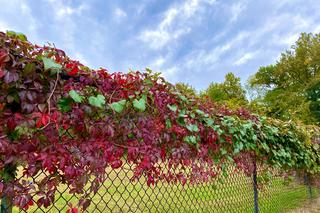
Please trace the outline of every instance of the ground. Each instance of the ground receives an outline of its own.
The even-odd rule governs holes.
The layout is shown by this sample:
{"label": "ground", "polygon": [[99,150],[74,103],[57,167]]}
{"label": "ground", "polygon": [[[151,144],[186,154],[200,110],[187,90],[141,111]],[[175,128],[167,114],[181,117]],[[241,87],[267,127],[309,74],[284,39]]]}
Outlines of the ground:
{"label": "ground", "polygon": [[320,197],[316,199],[311,202],[306,202],[303,207],[300,208],[290,212],[291,213],[319,213],[320,211]]}

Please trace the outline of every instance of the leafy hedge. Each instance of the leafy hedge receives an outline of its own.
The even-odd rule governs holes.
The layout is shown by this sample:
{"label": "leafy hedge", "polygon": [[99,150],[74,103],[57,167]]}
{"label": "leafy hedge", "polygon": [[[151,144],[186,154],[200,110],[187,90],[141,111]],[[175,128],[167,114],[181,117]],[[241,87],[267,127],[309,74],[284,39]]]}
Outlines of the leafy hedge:
{"label": "leafy hedge", "polygon": [[[91,177],[95,178],[88,193],[95,193],[106,176],[106,168],[110,166],[114,169],[121,167],[125,159],[135,165],[133,179],[145,176],[149,185],[161,180],[171,182],[192,183],[212,180],[224,172],[226,162],[234,162],[237,167],[250,175],[254,161],[262,161],[285,170],[301,170],[313,173],[319,172],[320,156],[318,128],[276,121],[254,115],[243,109],[232,111],[224,107],[219,107],[207,100],[182,94],[172,85],[164,80],[160,75],[149,70],[145,72],[111,73],[104,69],[93,70],[69,58],[62,50],[46,46],[42,47],[29,43],[24,35],[12,32],[0,33],[0,174],[1,178],[0,191],[13,198],[14,204],[22,208],[30,203],[32,192],[40,198],[36,201],[38,206],[49,206],[54,200],[54,194],[59,183],[67,183],[71,188],[70,193],[83,194],[79,204],[85,208],[91,203],[83,189]],[[37,183],[29,183],[15,179],[17,167],[23,167],[23,177],[35,176],[40,170],[45,170],[49,175]],[[217,165],[221,170],[215,171],[211,165]]]}

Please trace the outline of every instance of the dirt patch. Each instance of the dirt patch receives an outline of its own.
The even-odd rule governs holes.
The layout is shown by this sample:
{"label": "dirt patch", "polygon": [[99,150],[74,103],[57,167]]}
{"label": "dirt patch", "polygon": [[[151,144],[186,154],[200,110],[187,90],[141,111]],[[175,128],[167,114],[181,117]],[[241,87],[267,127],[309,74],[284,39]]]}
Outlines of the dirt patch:
{"label": "dirt patch", "polygon": [[291,213],[319,213],[320,211],[320,197],[311,201],[306,202],[303,206],[303,207],[293,210],[289,211]]}

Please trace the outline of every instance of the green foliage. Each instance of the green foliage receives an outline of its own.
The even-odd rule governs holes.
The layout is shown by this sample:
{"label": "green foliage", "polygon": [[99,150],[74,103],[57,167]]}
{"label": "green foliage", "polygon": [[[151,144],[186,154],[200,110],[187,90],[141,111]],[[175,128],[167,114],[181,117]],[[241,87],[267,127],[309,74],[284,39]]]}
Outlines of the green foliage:
{"label": "green foliage", "polygon": [[177,106],[176,105],[172,105],[168,104],[167,106],[170,110],[174,112],[177,111]]}
{"label": "green foliage", "polygon": [[[84,199],[97,189],[103,178],[107,168],[117,169],[121,167],[124,159],[131,159],[136,177],[144,175],[149,186],[163,180],[195,183],[221,175],[226,175],[227,168],[225,162],[234,161],[239,169],[249,173],[250,169],[247,162],[256,159],[286,170],[305,170],[311,173],[320,172],[319,130],[291,122],[282,122],[254,115],[244,109],[233,110],[214,104],[210,101],[184,94],[156,74],[136,72],[124,73],[109,73],[105,70],[83,70],[79,64],[51,47],[40,48],[0,33],[0,41],[5,47],[6,51],[1,51],[2,65],[7,70],[5,76],[0,77],[0,132],[2,144],[1,159],[5,159],[4,166],[16,163],[24,168],[23,176],[29,178],[43,170],[55,179],[47,180],[49,176],[39,177],[39,183],[23,184],[12,182],[14,188],[22,188],[22,192],[28,196],[32,187],[38,189],[40,194],[54,194],[62,182],[67,185]],[[212,99],[223,104],[231,102],[235,105],[246,102],[244,91],[240,84],[240,79],[229,73],[224,82],[208,89],[208,94],[212,93]],[[186,168],[176,173],[172,173],[164,166],[166,162],[173,162],[175,168]],[[92,192],[82,193],[90,179],[94,181]],[[50,205],[53,199],[45,200],[40,198],[36,201],[39,206]],[[212,166],[212,160],[222,169],[215,172],[206,169]],[[105,97],[120,101],[106,105]],[[23,69],[30,63],[36,64],[37,73],[31,64],[29,68]],[[313,89],[310,96],[313,101],[313,94],[318,90]],[[59,58],[62,67],[53,60]],[[50,75],[49,71],[55,71],[57,76]],[[48,87],[54,83],[54,91]],[[121,114],[110,113],[111,109]],[[47,56],[53,59],[43,57],[44,51]],[[47,101],[48,91],[51,95]],[[23,204],[16,204],[23,208]]]}
{"label": "green foliage", "polygon": [[207,89],[202,95],[206,95],[207,96],[212,100],[218,103],[227,105],[231,108],[237,108],[241,107],[246,106],[248,101],[247,100],[245,95],[245,91],[242,87],[240,82],[240,78],[236,77],[235,77],[233,73],[227,73],[225,77],[225,81],[221,83],[211,83]]}
{"label": "green foliage", "polygon": [[71,104],[73,101],[73,99],[71,98],[61,98],[58,102],[57,104],[58,108],[61,112],[68,112],[72,110],[72,108]]}
{"label": "green foliage", "polygon": [[69,94],[73,100],[77,103],[81,103],[83,101],[84,97],[78,94],[75,90],[71,90],[70,92],[69,90]]}
{"label": "green foliage", "polygon": [[317,83],[309,88],[307,91],[307,98],[310,102],[309,108],[311,112],[316,119],[319,124],[320,122],[320,82]]}
{"label": "green foliage", "polygon": [[56,63],[53,59],[45,57],[42,57],[42,60],[44,64],[44,69],[47,70],[51,70],[52,73],[60,72],[60,71],[62,67],[60,64]]}
{"label": "green foliage", "polygon": [[196,96],[197,94],[196,90],[191,85],[184,83],[177,83],[176,82],[175,87],[181,94],[188,96]]}
{"label": "green foliage", "polygon": [[126,104],[126,100],[121,100],[117,102],[112,102],[114,103],[110,104],[109,105],[111,108],[112,109],[118,113],[121,113],[123,110]]}
{"label": "green foliage", "polygon": [[189,131],[194,132],[198,132],[199,130],[198,126],[194,124],[188,124],[186,127]]}
{"label": "green foliage", "polygon": [[21,40],[22,41],[27,41],[27,39],[26,35],[25,35],[22,33],[17,32],[13,31],[7,31],[6,34],[10,37],[17,38]]}
{"label": "green foliage", "polygon": [[91,96],[88,98],[89,104],[92,104],[90,105],[95,106],[99,108],[103,108],[103,107],[105,104],[105,97],[103,95],[99,94],[95,97],[96,96]]}
{"label": "green foliage", "polygon": [[24,67],[23,71],[24,75],[29,75],[29,74],[34,72],[36,69],[36,65],[33,63],[29,63]]}
{"label": "green foliage", "polygon": [[146,109],[146,96],[143,96],[143,97],[138,100],[139,99],[135,99],[134,98],[133,103],[134,108],[141,112],[144,112]]}
{"label": "green foliage", "polygon": [[194,135],[190,136],[186,136],[184,137],[184,141],[191,144],[195,144],[193,145],[197,144],[197,140],[196,136],[192,136]]}
{"label": "green foliage", "polygon": [[266,115],[285,120],[301,120],[308,124],[313,124],[319,122],[318,112],[318,104],[314,97],[310,99],[307,95],[312,93],[310,88],[314,87],[320,80],[320,73],[319,69],[320,63],[320,34],[307,34],[303,33],[291,50],[282,53],[280,60],[276,64],[260,68],[258,71],[249,81],[251,88],[262,91],[261,96],[256,103],[265,108]]}

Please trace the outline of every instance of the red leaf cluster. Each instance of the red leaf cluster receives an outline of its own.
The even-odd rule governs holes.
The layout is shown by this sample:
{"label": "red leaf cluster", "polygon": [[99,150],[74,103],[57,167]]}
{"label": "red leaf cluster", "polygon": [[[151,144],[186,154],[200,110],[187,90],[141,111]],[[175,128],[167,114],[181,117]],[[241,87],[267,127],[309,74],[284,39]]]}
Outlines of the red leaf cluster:
{"label": "red leaf cluster", "polygon": [[[209,114],[216,124],[221,123],[221,117],[225,115],[234,115],[255,121],[255,117],[243,109],[235,112],[225,108],[221,108],[208,101],[204,102],[193,97],[184,97],[170,84],[156,74],[136,72],[122,73],[110,73],[103,69],[92,70],[66,56],[63,51],[52,47],[40,47],[0,33],[0,170],[5,173],[10,170],[16,170],[19,166],[23,168],[23,178],[3,180],[6,184],[1,184],[0,191],[11,196],[16,200],[15,204],[25,209],[32,205],[29,194],[34,193],[40,198],[36,201],[38,206],[49,206],[54,200],[54,194],[59,184],[64,183],[70,186],[70,192],[84,195],[79,204],[85,209],[90,203],[83,189],[90,179],[94,177],[89,193],[96,193],[101,183],[106,180],[106,168],[117,169],[128,163],[133,165],[134,173],[133,180],[146,176],[148,186],[163,180],[174,183],[179,182],[183,184],[209,181],[217,176],[217,171],[213,171],[214,159],[220,159],[216,164],[217,168],[227,160],[227,155],[221,152],[222,147],[228,153],[232,152],[232,137],[227,134],[219,134],[205,122],[205,116],[195,116],[195,113]],[[44,68],[42,57],[47,57],[63,66],[57,75]],[[27,177],[33,177],[41,171],[46,171],[47,175],[40,181],[32,183],[22,180]],[[123,110],[116,112],[111,108],[111,104],[126,100]],[[72,89],[84,98],[81,103],[73,100],[69,93]],[[91,103],[90,99],[95,101],[99,95],[104,96],[104,103],[101,108]],[[242,170],[250,170],[250,165],[243,164],[241,157],[234,157]],[[134,101],[145,104],[145,111],[135,108]],[[76,208],[71,208],[68,212],[77,212]],[[177,106],[178,110],[167,106]],[[186,137],[190,137],[189,143]]]}

